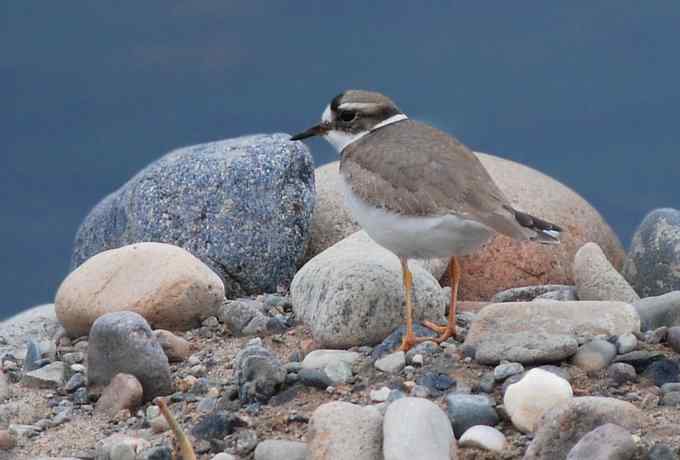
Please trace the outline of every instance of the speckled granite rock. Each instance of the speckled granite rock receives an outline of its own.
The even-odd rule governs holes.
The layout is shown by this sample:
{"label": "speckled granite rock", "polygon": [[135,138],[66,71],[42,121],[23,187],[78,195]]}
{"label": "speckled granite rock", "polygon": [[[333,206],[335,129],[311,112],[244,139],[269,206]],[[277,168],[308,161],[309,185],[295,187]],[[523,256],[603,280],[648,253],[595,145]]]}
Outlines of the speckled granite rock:
{"label": "speckled granite rock", "polygon": [[658,296],[674,290],[680,290],[680,270],[676,267],[680,266],[680,211],[668,207],[651,211],[643,220],[635,232],[626,259],[623,272],[628,281],[641,297]]}
{"label": "speckled granite rock", "polygon": [[[346,348],[358,345],[372,345],[381,341],[403,322],[403,309],[404,296],[401,267],[397,256],[378,245],[363,232],[357,232],[316,256],[297,272],[291,286],[291,300],[297,317],[311,328],[313,337],[321,346],[331,348]],[[408,261],[414,282],[414,316],[415,320],[428,319],[443,323],[446,301],[439,283],[418,261]]]}
{"label": "speckled granite rock", "polygon": [[290,282],[303,255],[308,238],[314,199],[314,179],[312,159],[309,151],[301,142],[289,142],[289,135],[281,134],[253,135],[187,147],[170,152],[144,169],[119,189],[100,202],[85,219],[77,232],[72,262],[74,268],[98,252],[142,241],[165,242],[183,247],[209,266],[224,280],[227,296],[231,298],[263,292],[273,292],[280,286]]}

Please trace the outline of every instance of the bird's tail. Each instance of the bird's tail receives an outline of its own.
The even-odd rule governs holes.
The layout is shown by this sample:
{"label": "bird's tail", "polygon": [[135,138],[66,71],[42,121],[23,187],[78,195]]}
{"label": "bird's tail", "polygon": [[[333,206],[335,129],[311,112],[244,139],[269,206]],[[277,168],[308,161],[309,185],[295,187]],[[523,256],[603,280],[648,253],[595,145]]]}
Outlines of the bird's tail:
{"label": "bird's tail", "polygon": [[521,226],[534,232],[530,239],[539,243],[546,244],[560,244],[560,235],[563,229],[556,225],[518,210],[512,209],[516,220],[519,224]]}

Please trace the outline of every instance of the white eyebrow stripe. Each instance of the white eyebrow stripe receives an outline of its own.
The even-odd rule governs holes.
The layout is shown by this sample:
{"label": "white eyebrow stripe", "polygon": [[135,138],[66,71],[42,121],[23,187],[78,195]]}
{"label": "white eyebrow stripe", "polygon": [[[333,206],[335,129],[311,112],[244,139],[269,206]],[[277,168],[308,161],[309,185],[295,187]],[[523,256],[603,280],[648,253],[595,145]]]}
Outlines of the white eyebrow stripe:
{"label": "white eyebrow stripe", "polygon": [[379,104],[375,103],[352,102],[348,102],[346,103],[341,104],[337,107],[340,109],[347,110],[360,110],[365,109],[374,108]]}

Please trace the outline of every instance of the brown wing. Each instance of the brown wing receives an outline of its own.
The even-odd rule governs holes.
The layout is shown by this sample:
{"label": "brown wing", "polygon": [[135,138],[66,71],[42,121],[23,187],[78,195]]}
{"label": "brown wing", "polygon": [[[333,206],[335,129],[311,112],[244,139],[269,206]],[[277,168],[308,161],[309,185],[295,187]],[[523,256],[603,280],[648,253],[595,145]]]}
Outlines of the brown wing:
{"label": "brown wing", "polygon": [[344,148],[340,166],[341,172],[351,184],[353,192],[369,203],[392,212],[408,215],[428,216],[454,214],[476,220],[499,232],[515,238],[526,239],[526,235],[515,219],[508,200],[498,188],[484,167],[471,150],[447,134],[424,124],[408,120],[381,128]]}

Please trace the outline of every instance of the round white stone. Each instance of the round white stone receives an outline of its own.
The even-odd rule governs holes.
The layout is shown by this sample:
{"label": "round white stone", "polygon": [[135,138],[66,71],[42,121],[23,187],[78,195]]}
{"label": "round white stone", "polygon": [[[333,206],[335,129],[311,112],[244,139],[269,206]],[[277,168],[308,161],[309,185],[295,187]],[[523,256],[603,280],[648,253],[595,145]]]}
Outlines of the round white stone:
{"label": "round white stone", "polygon": [[509,386],[504,395],[504,406],[511,419],[514,426],[522,432],[535,432],[536,424],[543,413],[558,404],[573,397],[573,392],[569,382],[554,374],[539,368],[535,368],[530,371],[518,382]]}

